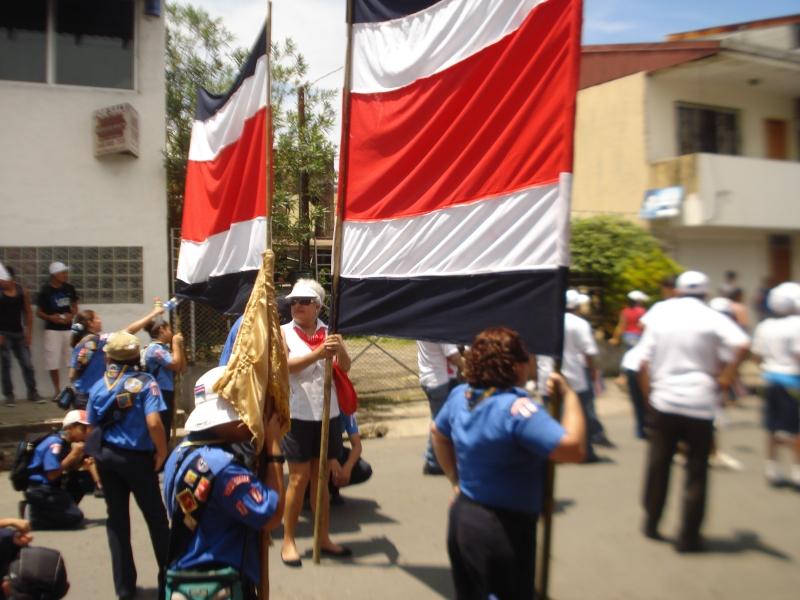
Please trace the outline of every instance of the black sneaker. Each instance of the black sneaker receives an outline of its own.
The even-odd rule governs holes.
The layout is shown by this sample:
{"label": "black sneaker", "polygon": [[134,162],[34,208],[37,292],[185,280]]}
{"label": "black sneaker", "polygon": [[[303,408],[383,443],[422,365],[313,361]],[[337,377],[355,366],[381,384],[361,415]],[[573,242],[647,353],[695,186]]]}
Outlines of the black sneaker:
{"label": "black sneaker", "polygon": [[27,400],[31,402],[40,403],[38,404],[43,404],[47,402],[48,401],[37,393],[39,392],[34,392],[30,394],[28,394]]}
{"label": "black sneaker", "polygon": [[429,475],[440,476],[445,474],[442,468],[438,465],[433,465],[426,462],[422,471],[423,475]]}
{"label": "black sneaker", "polygon": [[5,402],[5,406],[10,407],[14,407],[16,406],[15,397],[12,395],[8,395],[4,397]]}

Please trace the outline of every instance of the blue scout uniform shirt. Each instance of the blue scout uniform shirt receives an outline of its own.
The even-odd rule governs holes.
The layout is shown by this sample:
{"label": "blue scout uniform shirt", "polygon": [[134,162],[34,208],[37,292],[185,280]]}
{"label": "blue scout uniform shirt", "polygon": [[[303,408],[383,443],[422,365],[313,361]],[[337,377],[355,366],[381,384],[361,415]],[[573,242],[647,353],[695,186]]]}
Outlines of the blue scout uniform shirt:
{"label": "blue scout uniform shirt", "polygon": [[101,379],[106,369],[104,347],[108,338],[108,333],[95,336],[86,336],[72,349],[70,364],[70,368],[81,371],[80,376],[73,381],[73,386],[79,393],[88,394],[95,383]]}
{"label": "blue scout uniform shirt", "polygon": [[28,467],[29,475],[29,482],[37,484],[58,485],[59,479],[51,481],[47,478],[46,473],[50,471],[61,471],[62,454],[66,443],[59,433],[55,433],[50,435],[40,442],[36,447]]}
{"label": "blue scout uniform shirt", "polygon": [[103,440],[110,445],[127,450],[150,451],[155,450],[145,420],[146,415],[168,410],[155,379],[149,374],[133,370],[129,367],[111,364],[102,378],[91,388],[87,411],[89,422],[93,425],[100,424],[109,411],[119,411],[119,418],[104,427]]}
{"label": "blue scout uniform shirt", "polygon": [[144,359],[146,371],[155,377],[161,391],[174,391],[174,373],[166,367],[174,362],[168,346],[158,342],[154,342],[147,347],[144,355]]}
{"label": "blue scout uniform shirt", "polygon": [[466,392],[471,392],[480,396],[483,390],[471,390],[468,385],[460,385],[453,389],[435,420],[437,431],[454,442],[461,492],[474,501],[488,506],[532,513],[540,513],[542,501],[543,470],[549,455],[558,445],[565,431],[541,406],[529,401],[524,411],[516,415],[511,415],[511,407],[519,398],[528,396],[523,389],[501,390],[470,408]]}
{"label": "blue scout uniform shirt", "polygon": [[220,357],[218,366],[226,366],[230,359],[235,341],[243,319],[243,314],[234,323],[227,337]]}
{"label": "blue scout uniform shirt", "polygon": [[[278,504],[278,494],[261,483],[251,471],[234,461],[231,453],[220,447],[206,446],[192,447],[190,442],[184,442],[173,451],[166,462],[164,474],[164,498],[170,518],[184,519],[182,507],[187,500],[179,497],[189,487],[194,489],[195,500],[189,498],[190,509],[196,499],[206,503],[202,517],[197,522],[188,549],[170,568],[179,570],[196,569],[213,564],[223,564],[233,567],[255,584],[260,580],[258,533],[275,512]],[[210,474],[213,479],[210,487],[202,485],[202,479]],[[184,489],[176,494],[179,486]]]}

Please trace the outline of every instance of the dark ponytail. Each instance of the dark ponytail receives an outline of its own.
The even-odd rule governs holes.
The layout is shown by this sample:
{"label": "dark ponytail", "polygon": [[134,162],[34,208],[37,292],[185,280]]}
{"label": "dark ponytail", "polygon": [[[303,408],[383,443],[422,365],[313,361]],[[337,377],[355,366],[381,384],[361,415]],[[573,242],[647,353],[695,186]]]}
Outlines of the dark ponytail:
{"label": "dark ponytail", "polygon": [[70,342],[73,348],[87,335],[90,333],[89,328],[89,324],[95,319],[96,315],[95,311],[88,309],[79,312],[75,318],[72,327],[72,334]]}

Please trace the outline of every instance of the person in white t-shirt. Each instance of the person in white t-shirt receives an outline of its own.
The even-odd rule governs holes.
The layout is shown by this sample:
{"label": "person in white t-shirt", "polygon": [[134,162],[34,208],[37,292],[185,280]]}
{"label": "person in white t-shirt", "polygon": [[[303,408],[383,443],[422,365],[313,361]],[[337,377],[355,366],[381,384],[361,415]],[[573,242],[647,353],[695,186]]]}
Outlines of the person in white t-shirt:
{"label": "person in white t-shirt", "polygon": [[688,452],[682,523],[676,547],[679,552],[702,551],[700,533],[705,507],[708,460],[712,437],[712,424],[715,407],[721,400],[721,392],[729,388],[749,348],[749,338],[734,322],[706,305],[704,299],[708,292],[709,280],[704,274],[694,271],[682,273],[677,282],[678,297],[662,303],[647,321],[641,344],[642,360],[640,371],[641,388],[652,410],[648,460],[644,494],[645,521],[644,534],[653,539],[662,539],[658,529],[667,494],[672,460],[679,441],[685,442]]}
{"label": "person in white t-shirt", "polygon": [[[457,383],[458,370],[463,369],[464,362],[457,345],[423,341],[417,341],[417,354],[420,385],[428,400],[431,413],[431,419],[434,420],[447,399],[450,391]],[[423,469],[423,474],[430,475],[445,475],[434,454],[429,433]]]}
{"label": "person in white t-shirt", "polygon": [[586,457],[584,462],[596,462],[600,460],[594,450],[593,445],[599,437],[604,437],[604,430],[594,410],[593,375],[595,370],[593,359],[599,353],[589,322],[575,314],[580,307],[582,295],[575,290],[568,290],[566,296],[566,310],[564,318],[564,345],[562,357],[561,373],[578,396],[582,405],[586,422]]}
{"label": "person in white t-shirt", "polygon": [[779,286],[770,291],[767,297],[767,307],[773,316],[762,321],[755,329],[752,354],[761,361],[762,377],[766,385],[765,391],[764,422],[768,432],[765,476],[771,485],[783,484],[783,477],[778,460],[778,448],[784,445],[794,449],[794,461],[790,476],[790,482],[800,490],[800,316],[795,314],[797,309],[794,299],[787,289]]}

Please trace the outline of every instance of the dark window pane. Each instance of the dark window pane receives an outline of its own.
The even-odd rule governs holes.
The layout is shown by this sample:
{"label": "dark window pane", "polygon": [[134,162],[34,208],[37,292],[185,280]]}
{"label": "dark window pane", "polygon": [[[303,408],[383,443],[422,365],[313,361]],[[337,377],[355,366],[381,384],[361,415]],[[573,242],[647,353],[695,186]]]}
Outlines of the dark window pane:
{"label": "dark window pane", "polygon": [[679,154],[683,155],[699,152],[739,155],[739,140],[738,117],[736,111],[728,109],[718,109],[695,106],[678,105],[678,134]]}
{"label": "dark window pane", "polygon": [[56,83],[131,89],[133,86],[133,70],[134,46],[133,41],[134,19],[133,0],[60,0],[57,4],[56,29]]}
{"label": "dark window pane", "polygon": [[23,81],[45,82],[46,77],[46,0],[1,0],[0,5],[0,79]]}

